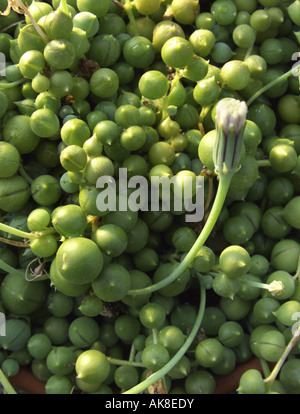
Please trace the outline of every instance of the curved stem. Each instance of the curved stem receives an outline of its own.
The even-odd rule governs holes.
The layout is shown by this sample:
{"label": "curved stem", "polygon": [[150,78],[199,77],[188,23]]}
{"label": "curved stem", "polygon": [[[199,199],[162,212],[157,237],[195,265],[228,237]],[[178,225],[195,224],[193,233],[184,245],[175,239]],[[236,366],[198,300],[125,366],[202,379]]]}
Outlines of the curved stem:
{"label": "curved stem", "polygon": [[155,344],[159,343],[158,342],[158,330],[157,328],[153,328],[152,330],[153,342]]}
{"label": "curved stem", "polygon": [[135,354],[136,354],[136,350],[134,344],[132,344],[131,347],[129,357],[129,362],[134,362]]}
{"label": "curved stem", "polygon": [[137,24],[136,23],[135,17],[132,10],[132,5],[130,0],[125,0],[125,3],[124,8],[134,31],[135,36],[139,36],[140,35]]}
{"label": "curved stem", "polygon": [[270,167],[271,165],[271,164],[270,160],[266,159],[264,160],[257,160],[257,163],[258,167]]}
{"label": "curved stem", "polygon": [[295,280],[300,277],[300,255],[299,253],[298,263],[295,275],[293,277]]}
{"label": "curved stem", "polygon": [[33,179],[31,179],[31,178],[27,173],[24,168],[23,165],[20,165],[19,169],[19,173],[28,183],[29,184],[31,185],[33,181]]}
{"label": "curved stem", "polygon": [[290,70],[281,76],[272,81],[267,84],[253,95],[247,102],[247,106],[249,107],[258,97],[266,91],[282,81],[283,81],[290,77],[294,73],[294,69],[292,69]]}
{"label": "curved stem", "polygon": [[168,108],[168,96],[163,96],[165,97],[161,98],[162,106],[162,113],[160,122],[161,122],[167,118],[169,117]]}
{"label": "curved stem", "polygon": [[21,0],[15,0],[20,8],[22,9],[24,13],[31,21],[35,29],[40,36],[47,42],[51,41],[50,40],[42,30],[33,17],[26,6],[23,4]]}
{"label": "curved stem", "polygon": [[278,280],[273,280],[273,281],[269,283],[265,283],[254,280],[248,279],[246,279],[241,282],[241,284],[255,287],[259,289],[264,289],[268,291],[272,296],[277,296],[281,294],[285,291],[285,286],[283,282]]}
{"label": "curved stem", "polygon": [[168,110],[168,103],[169,95],[176,86],[182,77],[180,70],[177,70],[176,69],[175,74],[171,75],[174,77],[170,80],[170,84],[168,93],[160,99],[161,107],[161,117],[160,122],[164,121],[164,120],[170,116]]}
{"label": "curved stem", "polygon": [[0,368],[0,382],[3,386],[7,394],[17,394],[17,393],[10,383],[6,376],[4,374],[2,370]]}
{"label": "curved stem", "polygon": [[261,365],[264,376],[267,377],[270,375],[270,368],[267,362],[262,358],[259,359]]}
{"label": "curved stem", "polygon": [[207,199],[206,203],[204,207],[204,212],[206,213],[208,210],[212,199],[213,191],[213,179],[214,178],[210,177],[208,179],[208,184],[209,188],[208,190]]}
{"label": "curved stem", "polygon": [[124,392],[123,394],[136,394],[140,393],[146,389],[151,385],[166,375],[178,362],[185,354],[188,349],[194,340],[199,330],[203,317],[206,305],[206,290],[200,285],[201,293],[199,309],[195,323],[191,331],[184,344],[180,349],[170,360],[165,366],[151,375],[145,380],[138,384],[132,388]]}
{"label": "curved stem", "polygon": [[25,232],[23,231],[10,226],[3,223],[0,223],[0,231],[1,231],[20,237],[24,239],[33,239],[39,237],[46,236],[44,235],[54,234],[55,232],[54,228],[50,227],[41,232],[31,233]]}
{"label": "curved stem", "polygon": [[32,234],[36,237],[40,237],[48,235],[54,235],[56,232],[54,228],[52,227],[50,227],[40,232],[34,233]]}
{"label": "curved stem", "polygon": [[203,124],[204,119],[209,112],[210,110],[213,106],[213,104],[210,104],[210,105],[203,107],[202,107],[199,117],[199,123]]}
{"label": "curved stem", "polygon": [[19,85],[20,84],[24,81],[23,77],[22,79],[20,79],[16,81],[8,83],[6,81],[4,82],[0,82],[0,90],[3,90],[12,88]]}
{"label": "curved stem", "polygon": [[[244,60],[246,60],[252,53],[254,46],[254,42],[247,50],[245,55]],[[257,31],[255,31],[255,38],[257,34]]]}
{"label": "curved stem", "polygon": [[12,227],[3,223],[0,223],[0,231],[1,231],[20,237],[26,239],[32,239],[36,237],[37,236],[32,233],[25,232],[18,229]]}
{"label": "curved stem", "polygon": [[137,362],[127,360],[117,359],[118,358],[107,357],[108,362],[114,365],[131,366],[135,367],[146,368],[145,364]]}
{"label": "curved stem", "polygon": [[12,267],[5,262],[1,259],[0,260],[0,269],[1,269],[6,272],[11,274],[15,274],[19,276],[24,278],[25,276],[25,271],[23,274],[23,272]]}
{"label": "curved stem", "polygon": [[123,3],[119,2],[121,1],[116,0],[112,0],[112,2],[122,9],[123,11],[124,9],[124,7]]}
{"label": "curved stem", "polygon": [[0,242],[13,246],[18,247],[25,248],[29,247],[29,244],[26,242],[20,242],[13,240],[8,239],[1,237],[0,238]]}
{"label": "curved stem", "polygon": [[17,25],[26,23],[26,21],[24,20],[19,20],[17,21],[13,23],[12,23],[4,28],[0,30],[0,33],[4,33],[17,26]]}
{"label": "curved stem", "polygon": [[229,186],[231,181],[232,175],[221,175],[220,178],[219,184],[217,192],[211,211],[205,224],[199,236],[187,255],[185,257],[178,265],[176,268],[169,276],[157,283],[147,287],[141,289],[131,290],[127,293],[130,295],[138,295],[145,294],[156,291],[168,285],[178,278],[189,266],[195,258],[199,250],[203,245],[206,241],[214,227],[221,211],[228,191]]}
{"label": "curved stem", "polygon": [[296,330],[296,331],[286,347],[279,360],[278,360],[271,373],[264,381],[266,384],[269,389],[277,377],[277,376],[285,361],[292,349],[294,347],[300,336],[300,324]]}

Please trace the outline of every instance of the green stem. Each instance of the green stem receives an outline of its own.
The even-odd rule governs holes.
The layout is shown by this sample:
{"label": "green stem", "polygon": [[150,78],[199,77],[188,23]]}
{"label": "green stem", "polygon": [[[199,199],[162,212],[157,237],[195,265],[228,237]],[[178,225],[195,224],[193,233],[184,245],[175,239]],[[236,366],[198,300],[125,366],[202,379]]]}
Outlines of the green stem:
{"label": "green stem", "polygon": [[20,165],[19,170],[19,174],[29,183],[27,184],[32,184],[33,180],[27,173],[24,168],[23,165]]}
{"label": "green stem", "polygon": [[158,344],[158,330],[157,328],[153,328],[152,330],[153,342],[154,344]]}
{"label": "green stem", "polygon": [[250,286],[251,286],[263,289],[269,290],[269,284],[261,283],[263,282],[259,282],[252,280],[248,280],[246,279],[242,282],[244,283]]}
{"label": "green stem", "polygon": [[271,373],[264,381],[269,389],[275,380],[286,359],[298,340],[300,336],[300,325],[299,325],[296,331],[286,347],[279,360],[278,360]]}
{"label": "green stem", "polygon": [[47,228],[41,232],[35,233],[33,233],[35,237],[40,237],[48,235],[51,235],[56,233],[55,229],[52,227],[48,227],[50,228]]}
{"label": "green stem", "polygon": [[168,96],[176,86],[182,77],[180,70],[176,70],[175,75],[174,73],[173,78],[170,82],[170,85],[168,93],[163,97],[161,99],[162,110],[162,114],[160,122],[161,122],[167,118],[168,116],[169,118],[168,107]]}
{"label": "green stem", "polygon": [[177,257],[174,255],[170,255],[169,259],[169,263],[170,262],[174,264],[178,264],[178,257]]}
{"label": "green stem", "polygon": [[7,378],[4,374],[2,370],[0,368],[0,384],[1,382],[4,388],[8,395],[9,394],[17,394],[17,393],[10,383]]}
{"label": "green stem", "polygon": [[202,108],[199,116],[199,123],[203,123],[204,119],[209,112],[213,105],[212,104]]}
{"label": "green stem", "polygon": [[0,268],[4,271],[11,274],[15,274],[19,276],[25,277],[25,273],[22,272],[12,267],[5,262],[1,259],[0,260]]}
{"label": "green stem", "polygon": [[245,55],[244,60],[246,60],[251,54],[253,49],[253,45],[250,47],[249,47]]}
{"label": "green stem", "polygon": [[[254,42],[247,50],[245,55],[244,60],[246,60],[252,53],[254,45]],[[257,31],[255,31],[255,34],[257,34]]]}
{"label": "green stem", "polygon": [[17,3],[19,7],[23,10],[25,15],[30,19],[35,29],[40,36],[47,42],[51,41],[50,40],[42,30],[33,17],[26,6],[23,4],[21,0],[16,0]]}
{"label": "green stem", "polygon": [[257,160],[257,163],[258,167],[270,167],[271,165],[271,164],[270,160],[266,159],[267,160]]}
{"label": "green stem", "polygon": [[29,243],[24,241],[17,241],[9,239],[2,237],[0,237],[0,243],[4,243],[13,246],[18,247],[25,248],[29,247]]}
{"label": "green stem", "polygon": [[258,97],[266,91],[282,81],[286,80],[287,79],[292,75],[293,75],[294,69],[292,69],[290,70],[284,74],[272,81],[267,84],[253,95],[247,102],[247,103],[248,108]]}
{"label": "green stem", "polygon": [[6,81],[2,82],[0,82],[0,90],[3,90],[12,88],[16,86],[17,86],[22,83],[24,79],[23,78],[16,81],[8,83]]}
{"label": "green stem", "polygon": [[119,2],[121,1],[116,0],[112,0],[112,2],[122,9],[123,11],[124,9],[124,7],[123,3]]}
{"label": "green stem", "polygon": [[293,277],[296,281],[297,277],[298,279],[300,275],[300,253],[299,255],[297,269],[295,275]]}
{"label": "green stem", "polygon": [[139,31],[134,14],[132,10],[132,5],[130,0],[125,0],[124,8],[131,24],[134,32],[135,37],[140,35]]}
{"label": "green stem", "polygon": [[283,283],[281,281],[277,281],[275,280],[269,284],[264,283],[246,279],[246,280],[242,282],[245,283],[250,286],[256,287],[260,289],[264,289],[268,290],[271,294],[272,296],[276,296],[282,293],[283,293],[285,288]]}
{"label": "green stem", "polygon": [[107,357],[108,362],[114,365],[131,366],[143,368],[146,368],[145,364],[137,362],[126,360],[119,359],[110,357]]}
{"label": "green stem", "polygon": [[136,350],[134,344],[131,345],[131,346],[129,358],[129,362],[134,362],[135,354],[136,354]]}
{"label": "green stem", "polygon": [[262,369],[264,377],[266,377],[270,375],[270,369],[268,363],[263,358],[259,358]]}
{"label": "green stem", "polygon": [[13,23],[12,23],[1,30],[0,29],[0,33],[6,33],[4,32],[8,31],[13,28],[20,24],[26,23],[26,21],[24,20],[19,21],[19,20],[17,21]]}
{"label": "green stem", "polygon": [[6,232],[13,235],[20,237],[24,239],[32,239],[36,237],[37,236],[32,233],[25,232],[18,229],[12,227],[3,223],[0,223],[0,231]]}
{"label": "green stem", "polygon": [[167,390],[168,388],[167,382],[166,381],[166,377],[163,377],[162,380],[162,382],[164,390]]}
{"label": "green stem", "polygon": [[170,89],[169,93],[174,89],[182,78],[183,76],[181,72],[181,70],[176,69],[175,71],[175,75],[174,73],[173,78],[170,83]]}
{"label": "green stem", "polygon": [[162,113],[160,122],[161,122],[166,119],[169,115],[168,110],[168,96],[164,96],[162,99]]}
{"label": "green stem", "polygon": [[44,235],[54,234],[55,232],[54,228],[50,227],[41,232],[35,233],[31,233],[25,232],[10,226],[3,223],[0,223],[0,231],[1,231],[20,237],[24,239],[33,239],[39,237],[46,236]]}
{"label": "green stem", "polygon": [[188,349],[191,345],[195,338],[199,330],[203,317],[206,305],[206,291],[200,284],[201,294],[199,309],[195,323],[191,331],[184,344],[180,349],[169,361],[165,366],[151,375],[145,380],[138,384],[132,388],[124,392],[123,394],[137,394],[142,392],[154,383],[159,380],[167,374],[178,362],[185,354]]}
{"label": "green stem", "polygon": [[184,271],[188,268],[195,258],[199,250],[203,245],[206,241],[214,227],[221,211],[225,200],[232,177],[232,174],[228,175],[224,175],[220,176],[220,179],[217,192],[211,211],[205,224],[199,236],[187,255],[185,257],[178,265],[176,268],[169,276],[157,283],[147,287],[141,289],[131,290],[127,293],[130,295],[136,295],[147,294],[158,290],[168,285],[178,278]]}
{"label": "green stem", "polygon": [[220,275],[220,273],[223,273],[220,271],[213,271],[213,270],[209,272],[209,275],[213,277],[216,277]]}

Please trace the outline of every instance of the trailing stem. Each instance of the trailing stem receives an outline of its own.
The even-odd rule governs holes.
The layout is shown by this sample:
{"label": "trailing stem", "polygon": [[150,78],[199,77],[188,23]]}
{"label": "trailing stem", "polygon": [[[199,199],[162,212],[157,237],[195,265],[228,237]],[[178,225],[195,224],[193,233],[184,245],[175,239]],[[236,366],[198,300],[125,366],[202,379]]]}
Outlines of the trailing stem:
{"label": "trailing stem", "polygon": [[299,253],[298,263],[295,275],[293,277],[295,280],[299,278],[300,274],[300,255]]}
{"label": "trailing stem", "polygon": [[257,160],[257,163],[258,167],[270,167],[271,165],[271,164],[270,160],[266,159],[264,160]]}
{"label": "trailing stem", "polygon": [[293,336],[286,347],[280,358],[277,362],[269,376],[264,380],[265,383],[268,389],[270,389],[284,363],[289,354],[297,342],[300,336],[300,325],[299,325],[296,330]]}
{"label": "trailing stem", "polygon": [[255,93],[247,102],[247,106],[249,107],[256,99],[266,91],[268,90],[282,81],[286,80],[287,79],[294,74],[294,70],[296,69],[292,69],[287,72],[279,77],[268,83],[262,88]]}
{"label": "trailing stem", "polygon": [[224,176],[226,175],[220,177],[220,179],[217,192],[211,211],[205,224],[201,232],[196,241],[189,252],[185,257],[178,265],[176,269],[166,278],[157,283],[145,288],[141,289],[132,290],[127,294],[134,295],[139,295],[148,293],[156,291],[168,285],[178,278],[191,264],[195,258],[199,250],[203,245],[206,241],[214,227],[216,223],[223,206],[228,190],[231,181],[232,175]]}
{"label": "trailing stem", "polygon": [[0,90],[4,90],[12,88],[16,86],[17,86],[22,83],[24,79],[19,79],[19,80],[12,82],[5,82],[7,81],[0,82]]}
{"label": "trailing stem", "polygon": [[130,0],[125,0],[124,8],[128,17],[129,21],[131,24],[134,31],[135,36],[139,36],[140,35],[138,27],[136,21],[133,11],[132,6],[132,4]]}
{"label": "trailing stem", "polygon": [[135,362],[130,360],[125,360],[109,357],[107,357],[108,362],[112,364],[113,365],[126,366],[130,366],[142,368],[146,368],[144,363]]}
{"label": "trailing stem", "polygon": [[2,370],[0,368],[0,382],[4,388],[7,394],[17,394],[17,393],[10,383],[6,376],[4,374]]}
{"label": "trailing stem", "polygon": [[23,272],[19,270],[17,270],[9,265],[1,259],[0,260],[0,269],[1,269],[6,272],[10,274],[14,274],[24,278],[25,274],[25,270],[23,274]]}
{"label": "trailing stem", "polygon": [[200,303],[198,312],[196,320],[194,325],[191,331],[184,344],[163,368],[155,372],[146,379],[132,388],[124,392],[123,394],[137,394],[142,392],[154,383],[158,381],[166,375],[180,360],[185,354],[191,345],[195,338],[200,328],[202,321],[206,305],[206,290],[201,285],[199,276],[198,278],[200,285]]}
{"label": "trailing stem", "polygon": [[54,228],[48,228],[41,232],[31,233],[25,232],[16,228],[10,226],[3,223],[0,223],[0,231],[1,231],[20,237],[24,239],[30,239],[28,240],[34,239],[38,237],[40,237],[51,234],[54,234],[55,232]]}
{"label": "trailing stem", "polygon": [[51,41],[50,40],[45,34],[40,27],[31,14],[28,9],[23,3],[21,0],[8,0],[8,5],[5,11],[4,12],[0,12],[0,15],[7,16],[10,12],[12,8],[16,13],[21,14],[23,14],[29,18],[38,34],[47,42]]}
{"label": "trailing stem", "polygon": [[0,231],[2,231],[24,239],[32,239],[36,237],[33,233],[29,233],[10,226],[3,223],[0,223]]}

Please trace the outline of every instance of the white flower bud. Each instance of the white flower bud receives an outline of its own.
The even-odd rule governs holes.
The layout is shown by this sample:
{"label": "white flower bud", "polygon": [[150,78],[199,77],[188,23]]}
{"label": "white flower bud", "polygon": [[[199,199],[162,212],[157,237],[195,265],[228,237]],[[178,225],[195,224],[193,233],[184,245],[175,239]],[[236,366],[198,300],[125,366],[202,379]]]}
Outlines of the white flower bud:
{"label": "white flower bud", "polygon": [[246,121],[247,109],[246,103],[232,98],[224,98],[217,104],[216,111],[216,140],[214,148],[213,156],[216,174],[224,174],[226,175],[235,173],[239,167],[241,158],[243,141],[243,133]]}

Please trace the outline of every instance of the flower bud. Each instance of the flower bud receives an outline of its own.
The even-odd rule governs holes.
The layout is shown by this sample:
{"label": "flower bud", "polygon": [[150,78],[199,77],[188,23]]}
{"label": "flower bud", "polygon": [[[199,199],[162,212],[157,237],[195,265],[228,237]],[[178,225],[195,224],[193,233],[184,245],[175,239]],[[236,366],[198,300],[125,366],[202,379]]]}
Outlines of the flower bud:
{"label": "flower bud", "polygon": [[219,175],[228,175],[233,174],[239,169],[242,152],[243,136],[246,121],[247,109],[246,103],[232,98],[224,98],[217,104],[216,111],[216,140],[214,148],[213,156],[215,167],[215,172]]}

